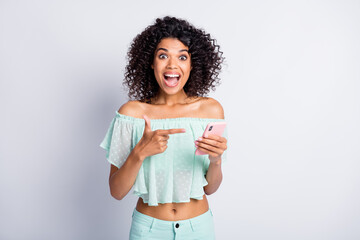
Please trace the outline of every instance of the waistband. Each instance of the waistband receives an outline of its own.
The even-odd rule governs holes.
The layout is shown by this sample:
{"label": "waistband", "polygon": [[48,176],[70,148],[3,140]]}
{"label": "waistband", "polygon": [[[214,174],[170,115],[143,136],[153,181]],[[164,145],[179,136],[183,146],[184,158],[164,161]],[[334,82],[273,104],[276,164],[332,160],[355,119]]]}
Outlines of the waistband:
{"label": "waistband", "polygon": [[210,209],[206,212],[196,217],[188,219],[175,221],[170,221],[157,219],[139,212],[135,209],[134,208],[133,215],[133,221],[134,221],[150,226],[150,228],[154,227],[156,225],[157,228],[161,228],[165,229],[172,228],[178,228],[181,226],[185,227],[186,226],[191,228],[194,230],[198,224],[199,226],[210,219],[208,218],[212,218],[213,214],[210,208],[208,208]]}

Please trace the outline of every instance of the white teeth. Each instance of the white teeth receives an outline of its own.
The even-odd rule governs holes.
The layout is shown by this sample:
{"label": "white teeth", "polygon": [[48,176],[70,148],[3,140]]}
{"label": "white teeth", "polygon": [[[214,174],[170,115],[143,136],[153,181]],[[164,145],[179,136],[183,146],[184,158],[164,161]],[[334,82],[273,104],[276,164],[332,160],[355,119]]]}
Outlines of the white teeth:
{"label": "white teeth", "polygon": [[179,75],[169,74],[165,74],[166,77],[179,77]]}

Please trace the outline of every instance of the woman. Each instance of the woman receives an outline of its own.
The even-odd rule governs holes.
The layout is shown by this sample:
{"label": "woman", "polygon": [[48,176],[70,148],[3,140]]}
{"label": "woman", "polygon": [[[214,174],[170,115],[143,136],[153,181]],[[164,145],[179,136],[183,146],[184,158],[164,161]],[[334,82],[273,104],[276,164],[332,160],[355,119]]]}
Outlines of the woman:
{"label": "woman", "polygon": [[[134,39],[128,54],[129,63],[126,68],[125,83],[129,89],[129,97],[136,98],[121,106],[113,120],[103,141],[100,146],[107,150],[107,158],[111,165],[109,181],[111,195],[120,201],[132,189],[139,198],[133,216],[129,239],[215,239],[212,215],[206,196],[215,192],[221,184],[222,178],[221,165],[224,159],[223,153],[227,148],[227,141],[225,137],[213,135],[200,139],[207,124],[211,122],[225,121],[223,109],[219,102],[204,95],[219,81],[218,76],[223,58],[218,46],[209,34],[191,25],[184,20],[166,16],[162,19],[157,18],[154,24],[148,27]],[[196,148],[207,154],[205,155],[195,155]]]}

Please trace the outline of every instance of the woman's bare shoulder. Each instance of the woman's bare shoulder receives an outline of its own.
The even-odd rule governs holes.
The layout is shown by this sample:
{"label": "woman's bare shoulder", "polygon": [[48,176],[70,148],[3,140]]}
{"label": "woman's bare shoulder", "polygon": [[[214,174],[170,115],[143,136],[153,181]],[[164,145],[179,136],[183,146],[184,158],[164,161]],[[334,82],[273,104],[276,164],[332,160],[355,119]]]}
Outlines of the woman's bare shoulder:
{"label": "woman's bare shoulder", "polygon": [[209,97],[203,97],[201,101],[201,110],[203,113],[207,118],[224,119],[224,111],[222,106],[220,103],[220,102],[213,98]]}
{"label": "woman's bare shoulder", "polygon": [[142,117],[144,110],[143,103],[137,100],[131,100],[125,103],[119,108],[118,113],[129,116],[137,118],[142,118]]}

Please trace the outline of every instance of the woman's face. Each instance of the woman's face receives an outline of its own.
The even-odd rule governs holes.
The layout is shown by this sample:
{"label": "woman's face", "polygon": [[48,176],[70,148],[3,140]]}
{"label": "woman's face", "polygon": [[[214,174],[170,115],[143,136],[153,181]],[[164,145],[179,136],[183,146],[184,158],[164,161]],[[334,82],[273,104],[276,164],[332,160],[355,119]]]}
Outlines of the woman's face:
{"label": "woman's face", "polygon": [[165,38],[160,41],[155,51],[153,63],[151,66],[154,70],[154,74],[157,81],[161,90],[168,94],[174,94],[182,90],[188,79],[192,68],[191,65],[191,56],[188,52],[188,47],[183,44],[182,42],[175,38]]}

